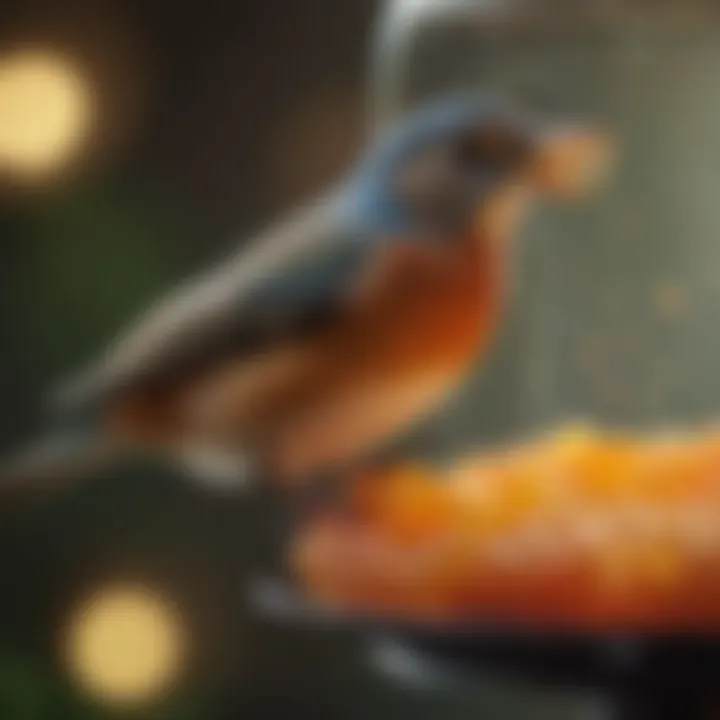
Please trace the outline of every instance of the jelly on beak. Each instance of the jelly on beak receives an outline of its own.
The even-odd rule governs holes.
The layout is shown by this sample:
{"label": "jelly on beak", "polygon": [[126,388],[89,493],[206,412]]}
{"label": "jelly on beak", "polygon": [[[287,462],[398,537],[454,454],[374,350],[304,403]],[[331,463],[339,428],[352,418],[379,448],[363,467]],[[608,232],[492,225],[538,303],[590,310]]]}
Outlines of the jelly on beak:
{"label": "jelly on beak", "polygon": [[571,199],[582,197],[595,191],[608,177],[614,165],[614,147],[610,137],[601,131],[579,127],[553,129],[542,134],[538,142],[535,155],[531,162],[530,172],[532,184],[541,194],[560,199]]}

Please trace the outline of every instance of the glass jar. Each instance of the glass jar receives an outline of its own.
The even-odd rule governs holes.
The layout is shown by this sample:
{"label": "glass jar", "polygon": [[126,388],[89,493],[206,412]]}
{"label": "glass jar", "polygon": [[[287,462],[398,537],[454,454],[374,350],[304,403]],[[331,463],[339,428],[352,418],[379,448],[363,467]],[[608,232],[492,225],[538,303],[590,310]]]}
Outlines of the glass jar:
{"label": "glass jar", "polygon": [[606,124],[620,148],[618,166],[609,186],[595,198],[574,207],[542,207],[526,227],[512,307],[491,360],[459,404],[428,434],[435,447],[457,449],[458,439],[473,442],[582,417],[606,425],[652,427],[720,420],[720,76],[720,2],[696,0],[398,0],[387,5],[376,47],[373,100],[379,120],[432,96],[461,88],[486,89],[516,97],[531,109],[572,116],[589,115]]}

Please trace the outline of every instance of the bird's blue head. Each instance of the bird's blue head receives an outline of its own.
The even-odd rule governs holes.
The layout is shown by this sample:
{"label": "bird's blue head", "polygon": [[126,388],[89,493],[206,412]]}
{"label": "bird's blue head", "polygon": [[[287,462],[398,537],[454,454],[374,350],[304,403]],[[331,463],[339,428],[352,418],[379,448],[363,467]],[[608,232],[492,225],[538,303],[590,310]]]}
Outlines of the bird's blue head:
{"label": "bird's blue head", "polygon": [[606,135],[575,126],[550,125],[528,117],[510,106],[489,98],[456,97],[431,104],[406,117],[381,137],[365,155],[346,187],[346,199],[355,223],[369,232],[451,238],[473,227],[478,218],[503,189],[521,184],[551,195],[567,197],[584,191],[598,179],[598,169],[605,170],[609,147]]}
{"label": "bird's blue head", "polygon": [[346,196],[358,223],[375,232],[444,235],[455,232],[471,222],[484,198],[503,182],[508,181],[526,165],[533,153],[534,142],[533,131],[517,112],[488,99],[452,98],[425,107],[405,118],[381,137],[375,146],[368,151],[348,183]]}

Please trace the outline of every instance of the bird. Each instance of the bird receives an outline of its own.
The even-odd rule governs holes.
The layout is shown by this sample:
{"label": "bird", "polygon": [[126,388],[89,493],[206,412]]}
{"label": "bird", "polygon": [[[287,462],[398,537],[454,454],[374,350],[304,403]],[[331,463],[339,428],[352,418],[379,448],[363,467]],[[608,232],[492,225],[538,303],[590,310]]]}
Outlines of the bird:
{"label": "bird", "polygon": [[608,135],[589,124],[544,121],[494,98],[462,95],[436,100],[411,111],[372,140],[343,179],[322,197],[270,227],[207,270],[181,283],[118,337],[94,362],[61,384],[51,396],[53,423],[62,429],[12,455],[0,471],[0,487],[42,487],[69,482],[123,452],[151,452],[169,458],[208,482],[239,484],[248,477],[265,477],[282,487],[296,487],[370,457],[440,409],[487,350],[506,306],[516,235],[535,199],[571,199],[596,186],[611,153]]}

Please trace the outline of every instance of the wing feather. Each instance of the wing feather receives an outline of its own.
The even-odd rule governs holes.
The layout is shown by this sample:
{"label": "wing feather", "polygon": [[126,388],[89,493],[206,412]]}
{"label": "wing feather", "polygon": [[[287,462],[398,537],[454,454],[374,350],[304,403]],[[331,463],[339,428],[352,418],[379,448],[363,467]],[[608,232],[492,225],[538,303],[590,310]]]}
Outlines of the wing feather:
{"label": "wing feather", "polygon": [[121,335],[99,362],[61,386],[54,399],[54,407],[66,412],[96,407],[119,393],[179,375],[193,367],[231,351],[241,356],[330,318],[340,296],[352,282],[369,250],[367,242],[350,232],[334,203],[325,200],[306,208],[263,234],[220,265],[185,283],[150,309],[129,331]]}

